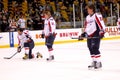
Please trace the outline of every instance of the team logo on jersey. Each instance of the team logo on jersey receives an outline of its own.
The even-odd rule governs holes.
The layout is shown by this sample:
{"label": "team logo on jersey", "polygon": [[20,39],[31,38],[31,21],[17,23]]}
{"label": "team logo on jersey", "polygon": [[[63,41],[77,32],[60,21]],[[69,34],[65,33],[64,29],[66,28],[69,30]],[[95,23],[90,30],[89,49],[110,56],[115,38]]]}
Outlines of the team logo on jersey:
{"label": "team logo on jersey", "polygon": [[53,25],[54,25],[54,22],[50,23]]}
{"label": "team logo on jersey", "polygon": [[86,22],[89,24],[95,22],[93,21],[95,20],[90,20]]}

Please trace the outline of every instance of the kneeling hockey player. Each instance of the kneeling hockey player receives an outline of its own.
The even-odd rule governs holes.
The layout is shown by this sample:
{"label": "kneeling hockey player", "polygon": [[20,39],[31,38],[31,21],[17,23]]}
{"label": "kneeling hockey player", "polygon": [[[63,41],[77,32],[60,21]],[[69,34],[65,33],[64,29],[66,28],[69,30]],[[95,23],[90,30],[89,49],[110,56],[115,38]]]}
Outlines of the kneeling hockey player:
{"label": "kneeling hockey player", "polygon": [[34,55],[32,54],[32,50],[34,47],[34,42],[30,35],[28,30],[24,30],[21,28],[20,27],[17,31],[18,33],[18,37],[17,35],[18,39],[18,43],[19,41],[18,45],[19,45],[17,49],[18,52],[21,52],[21,49],[24,48],[25,50],[25,57],[24,55],[23,59],[30,59],[34,58]]}

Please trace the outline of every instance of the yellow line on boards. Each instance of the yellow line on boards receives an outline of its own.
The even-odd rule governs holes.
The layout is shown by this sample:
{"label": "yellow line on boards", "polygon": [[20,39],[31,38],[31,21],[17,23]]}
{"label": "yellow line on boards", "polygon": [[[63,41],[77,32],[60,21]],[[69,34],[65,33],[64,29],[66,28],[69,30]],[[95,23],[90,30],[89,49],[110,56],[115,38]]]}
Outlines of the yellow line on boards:
{"label": "yellow line on boards", "polygon": [[[64,44],[69,43],[78,42],[78,40],[76,39],[72,40],[67,40],[55,41],[54,44]],[[109,37],[106,38],[101,39],[103,40],[115,40],[120,39],[120,36],[116,36],[118,37],[111,37],[107,38]],[[43,45],[45,45],[45,42],[38,42],[40,43],[35,43],[36,46]],[[0,45],[0,48],[9,48],[11,46],[7,45]],[[85,42],[86,40],[87,39],[83,40],[79,40],[79,42]],[[14,47],[17,47],[17,44],[15,44]]]}

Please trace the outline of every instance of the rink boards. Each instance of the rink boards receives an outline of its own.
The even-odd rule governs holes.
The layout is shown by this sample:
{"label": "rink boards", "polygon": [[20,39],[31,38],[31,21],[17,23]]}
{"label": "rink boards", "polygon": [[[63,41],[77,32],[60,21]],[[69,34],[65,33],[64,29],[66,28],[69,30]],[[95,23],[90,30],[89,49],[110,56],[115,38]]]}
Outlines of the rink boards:
{"label": "rink boards", "polygon": [[[72,39],[70,38],[73,37],[77,37],[82,33],[82,29],[80,28],[76,28],[74,29],[60,29],[56,30],[57,36],[56,34],[55,44],[67,43],[74,42],[78,42],[78,40]],[[17,34],[17,32],[2,32],[4,33],[0,33],[0,48],[12,47],[16,47],[18,43]],[[105,32],[106,30],[105,37],[103,40],[108,40],[112,39],[110,40],[115,39],[120,39],[120,32],[117,27],[118,26],[113,26],[115,27],[106,27]],[[41,35],[42,31],[40,30],[36,30],[38,31],[30,31],[30,33],[32,37],[35,42],[35,45],[44,45],[44,42],[45,40],[41,38]],[[83,41],[85,41],[84,39]]]}

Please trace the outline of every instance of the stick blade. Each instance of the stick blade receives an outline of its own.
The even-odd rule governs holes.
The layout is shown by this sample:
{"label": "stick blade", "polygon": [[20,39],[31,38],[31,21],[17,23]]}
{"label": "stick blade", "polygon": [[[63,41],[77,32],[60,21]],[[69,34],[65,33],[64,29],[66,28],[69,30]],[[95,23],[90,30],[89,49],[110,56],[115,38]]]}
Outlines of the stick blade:
{"label": "stick blade", "polygon": [[12,59],[9,57],[4,57],[4,59]]}
{"label": "stick blade", "polygon": [[71,39],[78,39],[78,37],[71,37]]}

